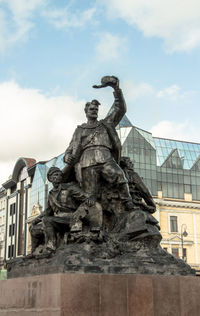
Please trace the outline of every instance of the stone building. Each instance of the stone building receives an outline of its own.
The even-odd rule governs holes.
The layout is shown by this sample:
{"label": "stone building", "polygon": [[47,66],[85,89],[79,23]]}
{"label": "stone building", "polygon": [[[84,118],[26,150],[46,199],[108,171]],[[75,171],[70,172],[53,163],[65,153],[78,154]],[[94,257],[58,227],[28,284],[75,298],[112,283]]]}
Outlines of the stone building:
{"label": "stone building", "polygon": [[3,187],[6,191],[6,217],[5,232],[4,255],[4,260],[10,259],[14,257],[26,254],[27,244],[27,226],[26,221],[29,207],[30,199],[30,193],[31,187],[34,171],[35,159],[27,158],[19,158],[16,163],[14,167],[12,175],[9,180],[3,183]]}
{"label": "stone building", "polygon": [[19,256],[26,255],[30,249],[30,235],[28,229],[32,220],[44,210],[47,204],[48,191],[52,188],[51,183],[48,183],[47,176],[48,169],[52,166],[64,167],[63,158],[63,154],[46,162],[44,161],[36,163],[36,160],[31,158],[19,158],[14,167],[12,175],[3,185],[2,189],[5,193],[6,197],[5,208],[5,235],[3,260],[8,260]]}
{"label": "stone building", "polygon": [[5,232],[6,214],[5,210],[6,208],[6,190],[3,188],[1,188],[0,191],[0,270],[3,266],[4,253],[5,237]]}
{"label": "stone building", "polygon": [[191,265],[194,269],[200,270],[200,205],[200,201],[191,200],[191,196],[185,195],[185,199],[179,200],[168,198],[162,198],[162,191],[160,191],[155,199],[157,205],[157,209],[156,216],[160,223],[162,236],[163,238],[161,244],[167,251],[173,254],[177,257],[181,258]]}

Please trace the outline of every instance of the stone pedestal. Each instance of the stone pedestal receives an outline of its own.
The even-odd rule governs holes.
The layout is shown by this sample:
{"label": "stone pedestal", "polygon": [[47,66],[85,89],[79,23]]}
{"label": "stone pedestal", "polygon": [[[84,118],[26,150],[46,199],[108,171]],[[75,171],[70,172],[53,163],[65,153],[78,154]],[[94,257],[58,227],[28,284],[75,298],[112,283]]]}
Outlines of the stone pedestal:
{"label": "stone pedestal", "polygon": [[200,289],[200,278],[191,276],[166,276],[144,275],[129,275],[79,274],[50,274],[30,277],[18,278],[0,281],[0,316],[87,316],[155,316],[165,316],[169,315],[178,316],[200,316],[200,301],[199,297]]}

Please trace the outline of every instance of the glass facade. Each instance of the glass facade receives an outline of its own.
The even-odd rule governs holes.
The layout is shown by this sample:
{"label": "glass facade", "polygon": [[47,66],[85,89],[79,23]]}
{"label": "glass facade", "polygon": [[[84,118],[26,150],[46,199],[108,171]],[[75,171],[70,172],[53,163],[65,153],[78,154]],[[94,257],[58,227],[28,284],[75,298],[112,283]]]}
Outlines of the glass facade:
{"label": "glass facade", "polygon": [[200,144],[174,140],[153,137],[151,133],[135,127],[131,123],[129,124],[122,124],[123,128],[118,126],[117,130],[123,146],[122,153],[123,156],[129,156],[134,164],[135,170],[142,178],[155,197],[158,191],[162,191],[164,197],[179,199],[184,199],[184,193],[192,194],[192,199],[200,201]]}
{"label": "glass facade", "polygon": [[63,169],[65,164],[64,165],[63,159],[64,153],[54,158],[49,161],[40,163],[40,162],[36,164],[36,167],[33,179],[31,191],[30,204],[29,212],[31,212],[27,215],[30,216],[34,205],[39,202],[39,203],[42,207],[42,210],[44,210],[47,204],[47,199],[49,190],[52,189],[52,185],[47,179],[47,173],[50,167],[55,166],[61,169]]}
{"label": "glass facade", "polygon": [[157,138],[153,137],[156,146],[157,160],[158,186],[158,190],[162,190],[163,194],[163,197],[168,197],[182,199],[184,198],[184,193],[188,193],[192,194],[193,200],[200,200],[200,144],[192,143],[181,141],[165,139]]}
{"label": "glass facade", "polygon": [[134,168],[137,173],[141,176],[148,187],[151,191],[153,195],[157,195],[157,174],[156,155],[156,151],[154,142],[151,134],[145,131],[135,127],[132,127],[126,139],[123,144],[122,151],[122,156],[127,156],[131,159],[134,164]]}
{"label": "glass facade", "polygon": [[36,166],[35,172],[32,184],[31,190],[30,205],[30,210],[29,208],[30,214],[27,215],[30,216],[34,205],[38,202],[42,207],[43,211],[45,207],[45,191],[46,173],[46,165],[44,164],[38,163]]}
{"label": "glass facade", "polygon": [[181,161],[181,165],[183,169],[192,169],[196,163],[198,164],[200,157],[200,144],[191,143],[187,142],[171,140],[167,139],[155,138],[154,136],[154,140],[157,152],[157,162],[158,166],[162,166],[165,161],[171,153],[175,150],[176,150],[176,157]]}

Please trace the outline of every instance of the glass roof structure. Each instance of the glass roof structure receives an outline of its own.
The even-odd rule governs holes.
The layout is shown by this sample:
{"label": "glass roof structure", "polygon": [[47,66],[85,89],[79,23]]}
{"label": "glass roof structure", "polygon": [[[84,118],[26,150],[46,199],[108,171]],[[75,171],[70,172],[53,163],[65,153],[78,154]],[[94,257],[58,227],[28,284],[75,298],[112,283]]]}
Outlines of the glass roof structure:
{"label": "glass roof structure", "polygon": [[200,159],[200,144],[196,143],[189,143],[189,142],[173,140],[169,139],[165,139],[153,137],[153,139],[155,144],[157,155],[157,165],[161,167],[168,157],[172,154],[174,150],[177,150],[177,158],[178,156],[181,161],[183,170],[184,169],[190,169],[195,168],[195,165],[198,169],[198,163]]}
{"label": "glass roof structure", "polygon": [[122,155],[130,157],[130,158],[134,164],[134,169],[143,179],[143,180],[154,196],[157,196],[157,191],[162,191],[163,197],[178,199],[184,199],[184,193],[191,194],[193,200],[200,201],[200,144],[190,142],[154,137],[148,132],[132,125],[128,127],[120,127],[118,134],[121,139],[122,145]]}
{"label": "glass roof structure", "polygon": [[142,135],[140,136],[143,136],[150,145],[155,149],[156,149],[152,136],[152,135],[151,133],[138,128],[135,129]]}
{"label": "glass roof structure", "polygon": [[117,130],[124,127],[132,127],[133,126],[129,119],[128,119],[126,115],[124,115],[122,119],[118,125],[117,124],[116,130]]}

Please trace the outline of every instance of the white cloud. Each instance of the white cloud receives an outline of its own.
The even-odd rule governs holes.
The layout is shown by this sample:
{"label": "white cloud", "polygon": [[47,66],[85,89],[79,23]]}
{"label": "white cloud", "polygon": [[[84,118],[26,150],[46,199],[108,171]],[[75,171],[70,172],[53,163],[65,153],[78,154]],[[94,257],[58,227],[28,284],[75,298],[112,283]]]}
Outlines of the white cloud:
{"label": "white cloud", "polygon": [[7,48],[19,41],[23,41],[27,39],[30,30],[34,25],[32,21],[33,16],[36,11],[44,6],[47,0],[0,0],[0,6],[2,3],[2,7],[0,9],[0,50],[3,52]]}
{"label": "white cloud", "polygon": [[199,136],[200,130],[198,131],[189,121],[185,121],[182,123],[178,123],[174,121],[170,121],[164,120],[165,121],[161,121],[152,127],[150,131],[155,137],[161,137],[165,138],[182,140],[189,141],[199,142]]}
{"label": "white cloud", "polygon": [[59,29],[64,28],[64,29],[71,28],[83,27],[85,24],[92,20],[93,17],[96,10],[93,8],[88,9],[81,12],[71,13],[68,7],[64,7],[66,8],[58,9],[51,9],[43,11],[42,15],[47,18],[49,22]]}
{"label": "white cloud", "polygon": [[1,188],[2,184],[8,180],[12,174],[16,161],[16,160],[12,159],[14,160],[5,161],[7,162],[1,162],[0,160],[0,186]]}
{"label": "white cloud", "polygon": [[24,0],[1,0],[2,3],[6,3],[11,11],[12,11],[14,18],[16,17],[18,20],[18,17],[25,18],[30,17],[35,9],[36,9],[43,4],[45,4],[46,0],[28,0],[30,1]]}
{"label": "white cloud", "polygon": [[137,84],[133,82],[135,81],[130,80],[126,80],[122,82],[122,88],[123,90],[127,100],[134,101],[137,99],[144,97],[151,97],[155,98],[156,103],[157,102],[156,98],[161,99],[159,100],[163,102],[166,101],[177,101],[181,100],[181,102],[186,101],[192,100],[192,98],[197,97],[195,98],[199,97],[199,91],[195,90],[184,90],[176,84],[172,84],[172,85],[161,90],[156,89],[156,87],[154,87],[148,83],[146,82],[142,82]]}
{"label": "white cloud", "polygon": [[[85,100],[77,100],[67,95],[61,96],[48,97],[38,90],[21,88],[17,83],[10,81],[9,82],[0,83],[1,116],[0,133],[2,136],[0,162],[0,177],[5,174],[5,168],[6,164],[10,166],[12,161],[14,164],[19,157],[30,157],[42,160],[47,160],[65,151],[70,140],[73,132],[77,125],[85,120],[84,108]],[[7,170],[7,176],[12,173],[12,170]],[[7,179],[2,179],[2,182]]]}
{"label": "white cloud", "polygon": [[191,105],[196,103],[199,98],[200,94],[200,91],[198,90],[184,90],[176,84],[174,84],[172,85],[156,92],[156,97],[164,101],[165,100],[167,100],[171,102],[174,101],[178,101],[181,105],[182,103],[183,102],[187,102],[186,103]]}
{"label": "white cloud", "polygon": [[180,88],[178,85],[175,84],[171,86],[157,92],[157,97],[161,98],[164,97],[169,97],[175,99],[179,96],[181,96],[181,94],[179,93],[181,89]]}
{"label": "white cloud", "polygon": [[156,0],[122,0],[100,0],[101,5],[103,2],[107,9],[108,15],[112,18],[123,18],[127,23],[136,27],[143,32],[144,35],[148,37],[154,36],[163,39],[166,49],[171,52],[176,51],[188,51],[200,45],[200,1],[198,0]]}
{"label": "white cloud", "polygon": [[35,25],[34,16],[35,18],[36,13],[44,17],[57,28],[62,28],[83,27],[87,23],[92,20],[96,10],[94,7],[81,12],[77,12],[73,13],[66,7],[59,9],[48,9],[49,5],[49,0],[0,0],[0,51],[3,52],[8,48],[21,41],[25,41],[29,38],[30,31]]}
{"label": "white cloud", "polygon": [[149,84],[144,82],[142,83],[136,84],[129,80],[125,81],[123,81],[122,86],[123,91],[126,96],[126,99],[129,100],[133,101],[141,97],[155,94],[155,91],[153,87]]}
{"label": "white cloud", "polygon": [[117,59],[121,56],[126,49],[125,50],[126,43],[126,39],[121,37],[122,36],[114,35],[113,34],[106,32],[108,33],[102,33],[100,34],[98,42],[96,46],[96,51],[98,59],[102,61],[109,61]]}

